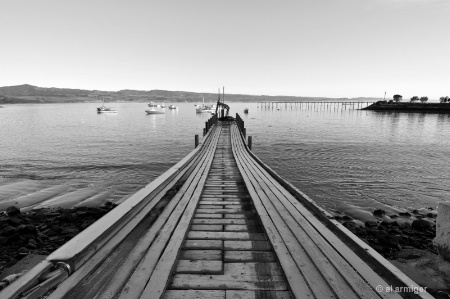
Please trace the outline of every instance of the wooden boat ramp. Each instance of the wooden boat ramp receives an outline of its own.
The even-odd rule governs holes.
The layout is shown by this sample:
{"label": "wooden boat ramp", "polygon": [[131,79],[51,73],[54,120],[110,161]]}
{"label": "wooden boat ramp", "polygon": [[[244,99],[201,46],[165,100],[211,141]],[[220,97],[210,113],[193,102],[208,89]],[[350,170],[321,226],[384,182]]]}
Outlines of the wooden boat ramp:
{"label": "wooden boat ramp", "polygon": [[367,245],[356,237],[312,202],[309,198],[280,177],[256,157],[247,146],[243,122],[237,114],[236,119],[217,120],[216,116],[207,121],[203,139],[191,153],[165,173],[71,240],[1,292],[0,298],[39,298],[46,293],[46,298],[119,298],[123,299],[146,298],[221,298],[225,299],[240,298],[432,298],[427,292],[417,292],[418,286]]}

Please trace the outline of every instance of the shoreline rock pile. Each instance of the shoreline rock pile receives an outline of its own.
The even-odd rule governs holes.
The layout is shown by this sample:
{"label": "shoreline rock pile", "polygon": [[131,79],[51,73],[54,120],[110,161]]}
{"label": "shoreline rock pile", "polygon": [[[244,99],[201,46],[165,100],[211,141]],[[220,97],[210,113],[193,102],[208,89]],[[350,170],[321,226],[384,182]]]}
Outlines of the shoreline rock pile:
{"label": "shoreline rock pile", "polygon": [[[377,221],[365,221],[364,226],[356,224],[350,216],[335,216],[335,219],[341,222],[344,226],[361,239],[386,258],[393,260],[397,259],[402,249],[416,249],[425,250],[437,254],[437,251],[433,241],[436,235],[436,213],[431,213],[432,209],[428,208],[431,211],[426,216],[418,214],[417,210],[414,210],[412,214],[408,212],[403,212],[398,215],[394,215],[386,216],[386,211],[380,209],[373,211],[373,215],[376,217]],[[406,219],[410,221],[399,221]]]}
{"label": "shoreline rock pile", "polygon": [[11,267],[28,254],[48,255],[66,243],[75,236],[93,223],[114,208],[116,204],[108,202],[104,205],[96,208],[88,207],[77,207],[69,209],[58,208],[56,209],[46,209],[32,210],[26,213],[22,213],[15,207],[9,207],[5,213],[0,213],[0,275],[7,268]]}

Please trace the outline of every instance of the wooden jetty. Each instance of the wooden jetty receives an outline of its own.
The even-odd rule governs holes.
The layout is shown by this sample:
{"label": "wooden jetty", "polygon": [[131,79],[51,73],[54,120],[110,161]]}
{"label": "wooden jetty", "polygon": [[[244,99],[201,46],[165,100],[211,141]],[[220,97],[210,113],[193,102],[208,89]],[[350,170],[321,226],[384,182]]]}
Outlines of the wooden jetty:
{"label": "wooden jetty", "polygon": [[375,102],[360,102],[362,101],[354,102],[339,102],[323,101],[325,102],[318,101],[314,101],[308,102],[304,101],[296,102],[275,102],[257,102],[257,108],[274,109],[319,109],[317,108],[326,109],[362,109],[367,107],[373,104]]}
{"label": "wooden jetty", "polygon": [[47,298],[120,298],[124,299],[143,298],[227,298],[428,298],[432,298],[427,292],[415,292],[420,287],[327,214],[305,195],[280,177],[254,155],[246,143],[244,123],[237,114],[236,119],[218,120],[215,116],[206,123],[205,136],[192,152],[169,170],[75,237],[1,292],[0,298],[39,298],[49,290],[59,285]]}

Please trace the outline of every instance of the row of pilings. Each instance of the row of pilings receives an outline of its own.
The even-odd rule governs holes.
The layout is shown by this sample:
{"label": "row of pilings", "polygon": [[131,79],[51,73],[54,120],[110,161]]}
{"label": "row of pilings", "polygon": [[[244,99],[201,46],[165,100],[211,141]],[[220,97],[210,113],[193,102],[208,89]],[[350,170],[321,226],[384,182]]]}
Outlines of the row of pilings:
{"label": "row of pilings", "polygon": [[342,110],[351,109],[362,109],[374,103],[375,102],[317,102],[312,102],[257,102],[257,108],[266,109],[278,109],[276,110],[285,109],[328,109],[333,110],[344,109]]}

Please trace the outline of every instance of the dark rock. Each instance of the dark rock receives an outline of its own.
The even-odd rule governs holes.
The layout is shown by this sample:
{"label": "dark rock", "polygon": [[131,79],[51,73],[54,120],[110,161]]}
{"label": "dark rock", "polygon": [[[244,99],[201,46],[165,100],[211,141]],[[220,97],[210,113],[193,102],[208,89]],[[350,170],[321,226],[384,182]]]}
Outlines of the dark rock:
{"label": "dark rock", "polygon": [[384,214],[385,216],[386,212],[387,211],[380,209],[378,209],[374,211],[373,214],[374,216],[379,217],[383,217]]}
{"label": "dark rock", "polygon": [[17,226],[23,224],[24,222],[24,221],[16,217],[11,217],[7,219],[8,223],[13,226]]}
{"label": "dark rock", "polygon": [[427,221],[421,219],[417,219],[413,221],[411,225],[413,229],[422,230],[431,228],[431,223],[430,223]]}
{"label": "dark rock", "polygon": [[350,221],[348,222],[344,222],[343,225],[345,227],[351,231],[353,232],[354,229],[355,231],[356,225],[354,222],[350,222]]}
{"label": "dark rock", "polygon": [[381,238],[389,235],[388,234],[386,231],[382,230],[379,230],[375,231],[374,235],[378,238]]}
{"label": "dark rock", "polygon": [[386,221],[382,221],[380,224],[380,226],[390,226],[391,224],[391,223]]}
{"label": "dark rock", "polygon": [[18,228],[19,233],[26,234],[37,234],[37,230],[35,226],[30,224],[26,224],[28,225],[20,225]]}
{"label": "dark rock", "polygon": [[365,226],[369,228],[376,227],[378,226],[378,223],[374,221],[366,221],[365,224]]}
{"label": "dark rock", "polygon": [[416,209],[412,211],[412,213],[417,214],[419,213],[417,209]]}
{"label": "dark rock", "polygon": [[20,214],[20,209],[18,209],[18,208],[14,206],[11,206],[6,209],[6,214],[10,217],[15,216]]}
{"label": "dark rock", "polygon": [[394,214],[389,216],[391,219],[395,219],[398,218],[398,215]]}
{"label": "dark rock", "polygon": [[37,249],[38,248],[36,244],[28,243],[25,247],[29,249]]}
{"label": "dark rock", "polygon": [[411,217],[411,214],[408,212],[400,212],[399,215],[402,216],[407,217]]}
{"label": "dark rock", "polygon": [[0,235],[6,237],[8,237],[16,233],[17,231],[16,227],[8,226],[6,227],[2,230]]}
{"label": "dark rock", "polygon": [[341,216],[334,216],[334,219],[338,221],[342,221],[343,220]]}
{"label": "dark rock", "polygon": [[8,241],[8,238],[4,237],[0,237],[0,246],[4,244]]}
{"label": "dark rock", "polygon": [[61,213],[60,220],[67,222],[72,222],[76,220],[76,216],[74,214],[70,213],[63,213],[62,215]]}
{"label": "dark rock", "polygon": [[345,221],[353,221],[353,218],[349,216],[346,215],[341,218]]}
{"label": "dark rock", "polygon": [[426,216],[430,218],[434,218],[436,216],[432,213],[428,213]]}

